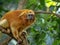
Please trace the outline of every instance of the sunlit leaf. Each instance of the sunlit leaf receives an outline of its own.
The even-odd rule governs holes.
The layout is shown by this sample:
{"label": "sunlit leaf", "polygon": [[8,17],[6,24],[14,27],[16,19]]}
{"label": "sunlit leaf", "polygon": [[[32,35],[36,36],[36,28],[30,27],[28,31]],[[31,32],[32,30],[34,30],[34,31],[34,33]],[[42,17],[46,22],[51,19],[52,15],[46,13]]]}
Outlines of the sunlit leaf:
{"label": "sunlit leaf", "polygon": [[57,3],[53,1],[49,1],[51,2],[47,2],[46,5],[48,7],[52,6],[51,5],[55,6]]}

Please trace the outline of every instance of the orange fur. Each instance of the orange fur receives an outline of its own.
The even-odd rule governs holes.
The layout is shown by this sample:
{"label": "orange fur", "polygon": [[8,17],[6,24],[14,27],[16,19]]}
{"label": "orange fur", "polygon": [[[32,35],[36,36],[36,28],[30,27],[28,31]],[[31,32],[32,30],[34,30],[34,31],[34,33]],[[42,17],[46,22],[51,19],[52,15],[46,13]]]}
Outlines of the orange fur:
{"label": "orange fur", "polygon": [[[31,10],[25,9],[27,10],[17,10],[11,11],[5,14],[1,19],[1,20],[6,19],[8,22],[8,27],[12,28],[11,29],[11,31],[14,37],[18,40],[20,39],[19,36],[19,32],[21,34],[24,30],[25,32],[25,29],[31,25],[35,20],[35,15],[33,11]],[[27,20],[27,16],[29,13],[33,14],[33,19],[31,20]]]}

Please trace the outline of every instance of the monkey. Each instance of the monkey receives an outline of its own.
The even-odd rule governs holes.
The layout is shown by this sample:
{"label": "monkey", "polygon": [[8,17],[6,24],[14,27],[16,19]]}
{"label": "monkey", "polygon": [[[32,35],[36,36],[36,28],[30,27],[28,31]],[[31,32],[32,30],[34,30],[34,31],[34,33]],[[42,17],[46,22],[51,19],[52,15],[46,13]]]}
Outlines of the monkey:
{"label": "monkey", "polygon": [[[7,12],[6,14],[3,15],[1,19],[1,23],[0,23],[0,26],[3,26],[4,28],[9,28],[10,26],[11,32],[13,36],[18,41],[22,40],[20,38],[19,35],[21,35],[22,34],[22,32],[26,31],[26,29],[30,27],[30,25],[32,25],[35,22],[35,14],[33,10],[29,10],[29,9],[23,9],[23,10],[14,10],[14,11]],[[2,22],[4,22],[2,23]],[[3,25],[2,25],[3,24]]]}

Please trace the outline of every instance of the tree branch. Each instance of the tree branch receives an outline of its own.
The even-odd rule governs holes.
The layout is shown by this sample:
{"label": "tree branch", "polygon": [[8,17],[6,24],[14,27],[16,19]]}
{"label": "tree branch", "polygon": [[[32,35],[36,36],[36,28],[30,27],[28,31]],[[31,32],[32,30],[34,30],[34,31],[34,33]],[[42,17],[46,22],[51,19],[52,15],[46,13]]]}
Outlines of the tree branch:
{"label": "tree branch", "polygon": [[60,14],[55,13],[51,12],[48,12],[40,10],[38,11],[34,11],[36,15],[37,14],[41,13],[44,14],[52,14],[58,16],[56,17],[60,17]]}
{"label": "tree branch", "polygon": [[17,10],[24,9],[24,5],[26,4],[27,0],[20,0],[18,4],[18,6]]}

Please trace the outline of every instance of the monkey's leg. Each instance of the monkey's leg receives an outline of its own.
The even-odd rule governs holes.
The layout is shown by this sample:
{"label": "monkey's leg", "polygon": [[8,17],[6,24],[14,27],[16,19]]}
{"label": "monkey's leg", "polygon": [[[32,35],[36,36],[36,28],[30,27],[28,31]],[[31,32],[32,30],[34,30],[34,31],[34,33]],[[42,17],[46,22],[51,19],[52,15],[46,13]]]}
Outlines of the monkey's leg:
{"label": "monkey's leg", "polygon": [[22,39],[20,38],[19,37],[18,31],[16,26],[13,24],[11,26],[11,31],[14,37],[18,42],[22,43]]}

